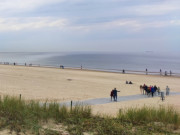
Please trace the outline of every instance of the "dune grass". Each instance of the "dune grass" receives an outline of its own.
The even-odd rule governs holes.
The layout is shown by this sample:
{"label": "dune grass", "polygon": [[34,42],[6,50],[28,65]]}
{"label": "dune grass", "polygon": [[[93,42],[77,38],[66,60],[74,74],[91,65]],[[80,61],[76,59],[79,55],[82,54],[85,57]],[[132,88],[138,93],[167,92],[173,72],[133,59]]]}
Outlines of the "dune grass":
{"label": "dune grass", "polygon": [[157,108],[153,107],[149,107],[145,106],[141,108],[130,108],[126,110],[123,111],[121,110],[120,109],[117,117],[122,121],[126,121],[130,122],[134,124],[144,124],[152,122],[160,122],[165,125],[167,126],[169,124],[173,125],[174,130],[175,129],[179,128],[180,122],[180,116],[177,111],[176,111],[174,107],[170,106],[166,107],[164,106],[160,106]]}
{"label": "dune grass", "polygon": [[[59,104],[55,102],[51,103],[41,103],[34,101],[30,101],[20,100],[19,98],[7,96],[0,100],[0,129],[10,129],[10,131],[14,131],[17,133],[30,131],[35,134],[41,134],[42,126],[42,122],[47,124],[49,120],[53,120],[55,123],[60,124],[58,123],[65,125],[68,132],[73,135],[81,135],[86,132],[86,133],[90,133],[100,135],[124,135],[129,134],[127,135],[136,134],[175,134],[174,131],[175,129],[179,129],[180,123],[180,114],[172,107],[168,107],[160,106],[159,108],[151,107],[147,107],[145,106],[141,108],[130,108],[126,110],[120,110],[117,117],[104,116],[98,115],[92,115],[92,111],[90,106],[86,106],[84,105],[78,104],[71,109],[66,106],[59,106]],[[43,134],[55,134],[60,135],[60,133],[49,129],[45,129]]]}

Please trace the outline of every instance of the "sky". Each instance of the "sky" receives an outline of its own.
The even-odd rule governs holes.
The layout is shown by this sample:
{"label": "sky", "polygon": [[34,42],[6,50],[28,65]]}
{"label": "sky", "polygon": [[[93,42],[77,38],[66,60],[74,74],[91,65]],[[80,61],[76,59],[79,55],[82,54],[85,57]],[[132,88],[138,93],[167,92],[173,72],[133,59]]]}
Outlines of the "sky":
{"label": "sky", "polygon": [[180,52],[180,0],[0,0],[0,52],[60,52],[83,51],[115,52],[142,52],[146,51],[165,52]]}

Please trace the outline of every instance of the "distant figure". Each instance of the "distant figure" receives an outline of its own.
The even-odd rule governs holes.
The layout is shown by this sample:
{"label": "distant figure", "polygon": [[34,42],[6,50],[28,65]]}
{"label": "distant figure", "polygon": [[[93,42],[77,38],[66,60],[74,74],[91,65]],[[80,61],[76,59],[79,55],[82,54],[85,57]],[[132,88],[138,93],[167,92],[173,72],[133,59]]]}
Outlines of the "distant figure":
{"label": "distant figure", "polygon": [[[157,93],[157,87],[158,86],[154,85],[154,92]],[[156,95],[157,95],[157,94],[156,93]]]}
{"label": "distant figure", "polygon": [[117,92],[121,92],[119,91],[115,88],[114,87],[113,93],[114,101],[117,101]]}
{"label": "distant figure", "polygon": [[151,92],[153,98],[155,90],[153,86],[151,88]]}
{"label": "distant figure", "polygon": [[129,83],[129,84],[133,84],[130,80]]}
{"label": "distant figure", "polygon": [[167,71],[165,71],[165,76],[167,76]]}
{"label": "distant figure", "polygon": [[157,88],[158,95],[160,95],[160,91],[161,93],[160,88],[160,87]]}
{"label": "distant figure", "polygon": [[64,66],[62,65],[59,66],[61,67],[59,68],[64,69]]}
{"label": "distant figure", "polygon": [[164,96],[164,92],[161,92],[161,98],[163,102],[165,98]]}
{"label": "distant figure", "polygon": [[146,67],[146,76],[148,73],[148,71]]}
{"label": "distant figure", "polygon": [[141,86],[140,84],[140,92],[142,95],[143,88],[142,84]]}
{"label": "distant figure", "polygon": [[146,94],[146,85],[145,84],[142,86],[143,90],[143,95]]}
{"label": "distant figure", "polygon": [[162,70],[160,68],[160,75],[162,75]]}
{"label": "distant figure", "polygon": [[114,97],[113,89],[110,94],[111,100],[112,102],[112,100]]}
{"label": "distant figure", "polygon": [[170,89],[167,85],[166,90],[166,95],[169,95]]}
{"label": "distant figure", "polygon": [[172,74],[171,69],[170,71],[170,77]]}
{"label": "distant figure", "polygon": [[82,69],[82,64],[81,66],[81,71]]}
{"label": "distant figure", "polygon": [[[151,89],[152,89],[152,86],[151,85],[148,87],[148,97],[150,96],[150,94],[152,94]],[[153,95],[152,96],[153,96]]]}
{"label": "distant figure", "polygon": [[16,65],[15,61],[14,63],[14,67]]}
{"label": "distant figure", "polygon": [[124,75],[125,71],[125,70],[123,69],[122,71]]}
{"label": "distant figure", "polygon": [[126,84],[129,84],[127,80],[126,79]]}
{"label": "distant figure", "polygon": [[147,85],[144,84],[143,88],[144,87],[145,94],[147,95],[148,93],[148,89]]}
{"label": "distant figure", "polygon": [[25,65],[26,67],[26,62]]}

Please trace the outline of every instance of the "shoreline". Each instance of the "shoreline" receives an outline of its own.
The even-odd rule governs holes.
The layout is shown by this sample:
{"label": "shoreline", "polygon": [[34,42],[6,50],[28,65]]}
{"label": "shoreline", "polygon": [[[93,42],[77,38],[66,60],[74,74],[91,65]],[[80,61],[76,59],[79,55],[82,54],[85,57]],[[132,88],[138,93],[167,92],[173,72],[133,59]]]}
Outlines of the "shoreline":
{"label": "shoreline", "polygon": [[[71,70],[89,71],[96,72],[102,72],[111,73],[127,74],[141,75],[156,76],[172,77],[175,77],[180,78],[180,73],[171,73],[171,76],[170,73],[169,74],[168,72],[166,76],[165,73],[161,72],[163,73],[159,72],[154,72],[150,71],[149,73],[149,70],[146,74],[146,71],[134,70],[125,70],[125,72],[123,73],[124,68],[123,70],[117,69],[110,69],[94,68],[82,68],[81,70],[81,67],[64,67],[63,69],[68,70],[68,69]],[[29,65],[31,64],[24,66],[26,65],[20,64],[15,63],[17,64],[15,65],[13,65],[13,63],[6,64],[2,64],[2,62],[0,62],[0,65],[13,66],[29,67],[36,67],[47,68],[58,69],[62,69],[61,67],[51,65],[47,65],[33,64]]]}

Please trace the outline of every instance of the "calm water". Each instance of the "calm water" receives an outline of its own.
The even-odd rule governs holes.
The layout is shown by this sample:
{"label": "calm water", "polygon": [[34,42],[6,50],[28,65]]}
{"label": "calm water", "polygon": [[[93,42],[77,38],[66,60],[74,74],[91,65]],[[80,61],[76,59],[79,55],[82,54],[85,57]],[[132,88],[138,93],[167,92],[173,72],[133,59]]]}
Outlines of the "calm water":
{"label": "calm water", "polygon": [[0,62],[7,62],[26,63],[30,63],[44,65],[49,65],[56,66],[63,65],[66,67],[78,67],[78,68],[82,65],[83,68],[96,69],[108,69],[106,70],[114,69],[123,70],[121,69],[131,70],[135,70],[144,71],[147,67],[148,71],[152,71],[159,72],[160,68],[163,71],[170,71],[180,73],[180,55],[161,54],[151,53],[153,52],[135,53],[81,53],[62,53],[58,52],[60,53],[0,53]]}

